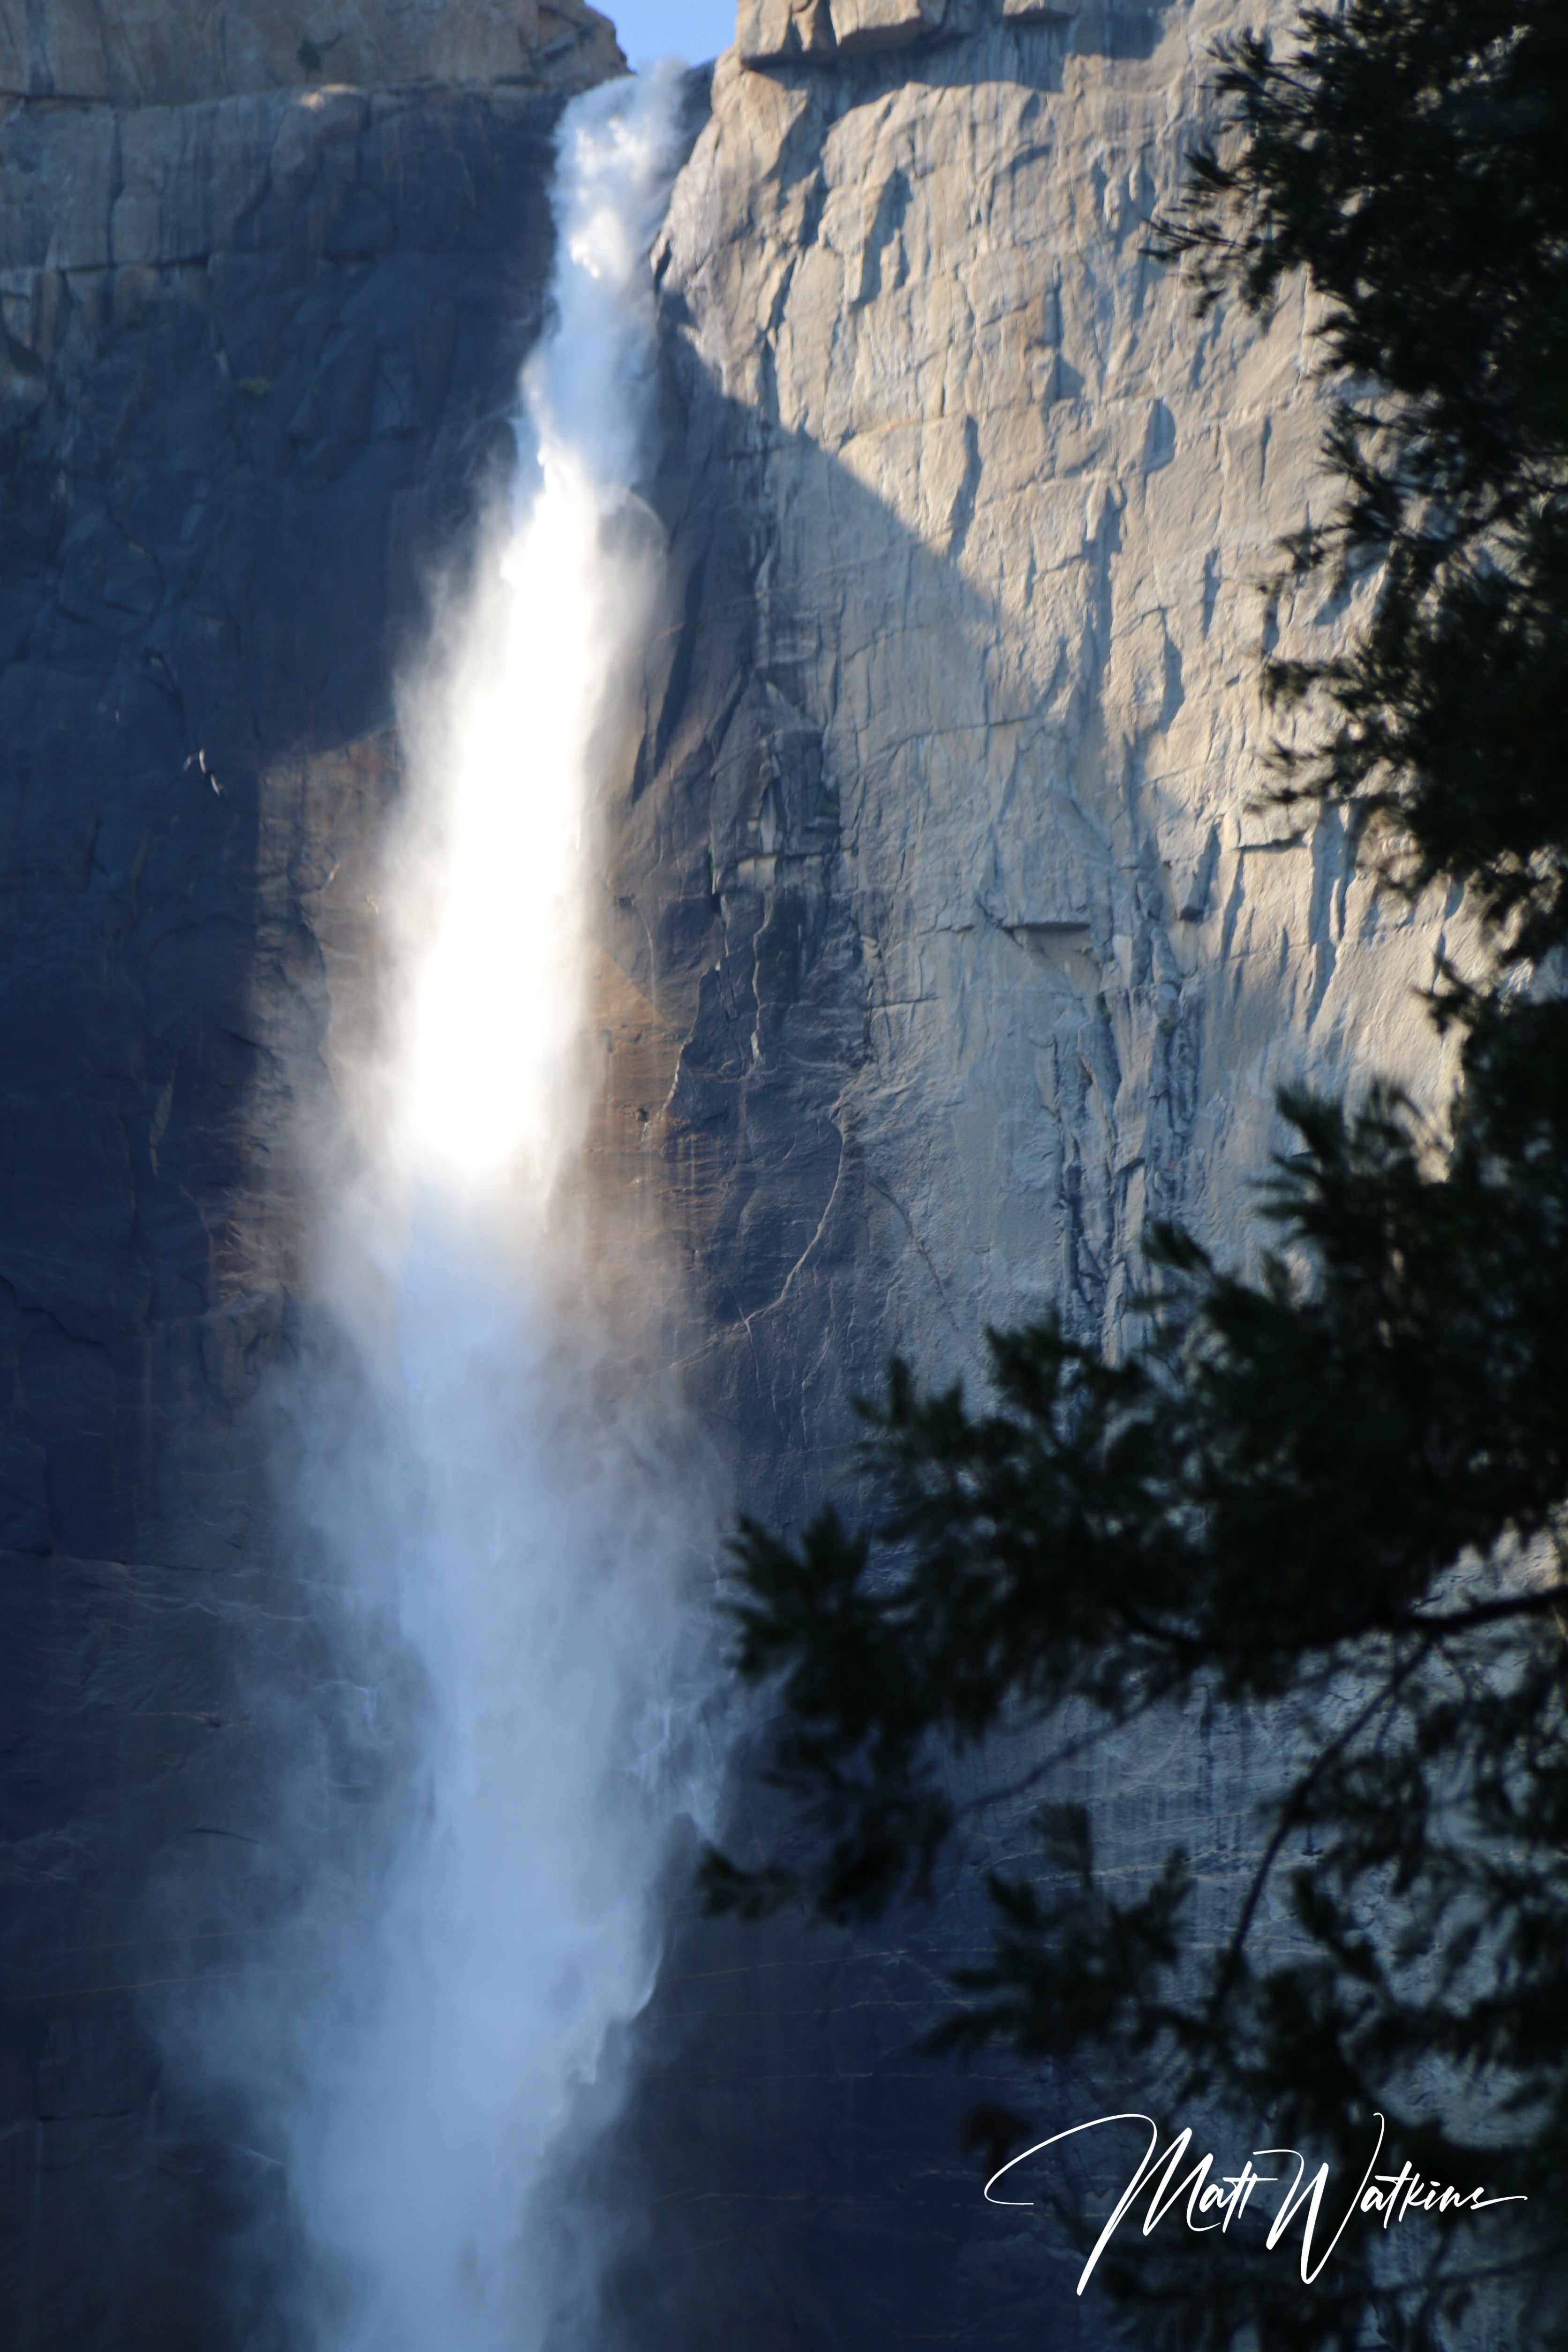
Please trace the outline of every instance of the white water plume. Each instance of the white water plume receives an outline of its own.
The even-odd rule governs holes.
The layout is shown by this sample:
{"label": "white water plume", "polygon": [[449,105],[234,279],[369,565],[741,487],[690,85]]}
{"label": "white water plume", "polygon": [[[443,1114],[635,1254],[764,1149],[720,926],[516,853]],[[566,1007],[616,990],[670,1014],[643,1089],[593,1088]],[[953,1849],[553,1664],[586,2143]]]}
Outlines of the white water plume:
{"label": "white water plume", "polygon": [[523,377],[522,481],[497,574],[477,592],[410,726],[416,788],[390,916],[399,962],[391,1058],[374,1073],[371,1166],[323,1236],[323,1286],[354,1369],[307,1377],[308,1513],[322,1535],[342,1606],[338,1689],[314,1804],[329,1822],[345,1784],[364,1790],[361,1831],[325,1835],[280,1968],[245,1990],[223,2021],[227,2072],[243,2082],[260,2146],[282,2159],[293,2225],[310,2248],[300,2332],[334,2352],[530,2352],[559,2324],[569,2283],[539,2215],[570,2126],[598,2096],[617,2031],[647,2000],[657,1963],[657,1885],[679,1820],[704,1820],[712,1780],[700,1726],[703,1652],[693,1580],[712,1530],[648,1403],[616,1377],[559,1203],[582,1117],[575,1046],[584,1019],[582,909],[595,761],[651,612],[648,563],[625,529],[652,373],[652,289],[647,256],[676,163],[681,82],[673,69],[579,99],[562,120],[553,321]]}
{"label": "white water plume", "polygon": [[468,618],[468,641],[438,709],[442,744],[427,740],[438,874],[433,938],[422,939],[430,910],[417,897],[402,909],[416,980],[399,1079],[395,1150],[406,1167],[474,1191],[517,1165],[540,1195],[572,1137],[566,1060],[580,1023],[583,828],[590,759],[608,692],[646,625],[650,581],[630,548],[607,557],[605,536],[626,509],[641,446],[653,305],[647,257],[673,170],[679,81],[673,70],[650,75],[629,101],[619,84],[579,100],[564,119],[555,206],[562,251],[554,278],[555,323],[523,373],[524,426],[538,441],[538,488],[520,487],[521,513],[500,560],[497,593]]}

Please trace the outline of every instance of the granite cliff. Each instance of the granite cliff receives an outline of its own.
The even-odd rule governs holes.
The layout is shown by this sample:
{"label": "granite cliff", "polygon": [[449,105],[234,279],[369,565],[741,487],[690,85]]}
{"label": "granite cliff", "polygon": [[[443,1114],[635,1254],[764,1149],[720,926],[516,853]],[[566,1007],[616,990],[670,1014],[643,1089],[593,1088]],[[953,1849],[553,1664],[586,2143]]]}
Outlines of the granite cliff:
{"label": "granite cliff", "polygon": [[[1300,301],[1259,330],[1223,308],[1205,324],[1142,251],[1142,223],[1176,184],[1226,1],[1040,9],[1008,0],[747,0],[659,242],[662,424],[646,488],[668,536],[668,613],[649,656],[641,739],[601,809],[604,1087],[593,1152],[609,1233],[658,1227],[669,1250],[665,1328],[750,1506],[793,1515],[820,1492],[890,1348],[931,1373],[976,1370],[984,1327],[1049,1304],[1114,1343],[1145,1218],[1171,1214],[1236,1250],[1280,1080],[1379,1068],[1438,1082],[1416,989],[1456,909],[1403,908],[1355,874],[1338,824],[1300,832],[1258,811],[1260,630],[1331,630],[1334,610],[1264,613],[1254,585],[1320,493]],[[0,2297],[26,2349],[267,2343],[269,2305],[236,2305],[234,2249],[277,2208],[265,2164],[183,2097],[147,2022],[163,1980],[222,1969],[226,1853],[267,1843],[266,1748],[234,1697],[235,1625],[282,1589],[261,1376],[300,1341],[290,1116],[329,1072],[374,963],[374,839],[398,784],[393,682],[424,624],[423,583],[462,558],[510,450],[504,410],[543,299],[553,95],[615,66],[604,21],[577,7],[355,8],[319,26],[263,10],[6,5],[0,21],[0,879],[7,899],[0,1055],[0,1546],[6,1900],[0,1933]],[[643,2029],[643,2089],[583,2192],[633,2218],[610,2300],[628,2344],[837,2347],[897,2338],[1100,2341],[1025,2231],[984,2228],[954,2121],[973,2092],[909,2057],[969,1916],[864,1945],[689,1928]],[[1129,1853],[1182,1825],[1216,1876],[1241,1832],[1241,1749],[1206,1726],[1118,1758]],[[213,1891],[195,1929],[158,1908],[171,1873]]]}
{"label": "granite cliff", "polygon": [[585,88],[623,65],[609,21],[579,0],[357,0],[312,14],[269,0],[57,0],[26,6],[11,0],[0,13],[0,99],[87,100],[126,109],[185,104],[226,97],[329,85],[365,88],[511,84],[569,89]]}
{"label": "granite cliff", "polygon": [[[717,69],[711,119],[677,188],[660,253],[671,414],[658,492],[672,528],[675,619],[649,679],[646,753],[616,825],[611,898],[647,919],[641,965],[682,1040],[661,1125],[676,1196],[689,1204],[708,1339],[789,1451],[900,1343],[934,1367],[973,1365],[983,1326],[1055,1301],[1079,1332],[1113,1339],[1144,1221],[1179,1215],[1207,1240],[1236,1241],[1242,1184],[1269,1148],[1275,1087],[1307,1072],[1333,1086],[1370,1063],[1417,1080],[1431,1055],[1419,1002],[1443,910],[1411,911],[1353,871],[1341,824],[1289,822],[1258,806],[1269,726],[1256,688],[1264,630],[1323,640],[1338,611],[1266,612],[1259,592],[1283,534],[1313,510],[1321,419],[1300,296],[1260,331],[1224,305],[1200,324],[1183,287],[1146,257],[1142,224],[1174,190],[1199,112],[1207,45],[1234,14],[1217,5],[1003,23],[887,59],[751,70],[732,53]],[[616,935],[623,962],[640,969],[631,924]]]}
{"label": "granite cliff", "polygon": [[[1145,1222],[1173,1217],[1233,1259],[1252,1249],[1247,1188],[1279,1142],[1275,1089],[1304,1076],[1334,1089],[1381,1069],[1430,1097],[1443,1073],[1419,992],[1463,916],[1452,901],[1412,908],[1356,871],[1342,823],[1294,824],[1259,803],[1271,723],[1257,691],[1264,637],[1321,646],[1344,617],[1331,603],[1265,605],[1280,539],[1323,505],[1308,314],[1299,291],[1261,328],[1224,303],[1205,320],[1143,250],[1143,223],[1175,193],[1203,110],[1209,43],[1237,21],[1230,5],[927,11],[778,10],[759,0],[715,74],[710,118],[677,186],[657,259],[666,327],[667,426],[653,494],[671,532],[670,618],[649,668],[641,760],[612,813],[603,930],[661,1024],[668,1081],[641,1142],[684,1255],[691,1391],[735,1437],[750,1503],[788,1516],[833,1477],[853,1428],[847,1405],[899,1349],[929,1378],[982,1375],[984,1328],[1057,1306],[1075,1333],[1118,1346]],[[690,2311],[752,2343],[1104,2341],[1037,2231],[984,2214],[957,2118],[978,2092],[911,2057],[942,1964],[984,1929],[963,1898],[862,1942],[707,1932],[667,1980],[670,2038],[638,2121],[660,2226],[637,2292],[663,2295],[672,2346]],[[1083,1794],[1113,1792],[1118,1859],[1132,1864],[1181,1839],[1216,1897],[1249,1837],[1247,1726],[1203,1717],[1109,1746]],[[994,2089],[1047,2132],[1105,2106],[1088,2085],[1008,2080]],[[721,2177],[740,2244],[712,2257],[696,2197]],[[1113,2105],[1141,2105],[1150,2086],[1118,2083]]]}

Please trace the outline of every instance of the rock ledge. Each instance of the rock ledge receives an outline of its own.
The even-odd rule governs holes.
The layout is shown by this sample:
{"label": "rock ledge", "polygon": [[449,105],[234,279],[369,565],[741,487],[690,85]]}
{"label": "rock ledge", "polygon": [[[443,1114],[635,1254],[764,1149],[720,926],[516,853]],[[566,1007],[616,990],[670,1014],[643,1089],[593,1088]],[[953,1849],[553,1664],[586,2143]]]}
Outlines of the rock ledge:
{"label": "rock ledge", "polygon": [[372,88],[515,81],[552,89],[585,89],[625,66],[610,20],[581,0],[0,0],[0,98],[97,100],[122,107],[169,105],[336,83]]}

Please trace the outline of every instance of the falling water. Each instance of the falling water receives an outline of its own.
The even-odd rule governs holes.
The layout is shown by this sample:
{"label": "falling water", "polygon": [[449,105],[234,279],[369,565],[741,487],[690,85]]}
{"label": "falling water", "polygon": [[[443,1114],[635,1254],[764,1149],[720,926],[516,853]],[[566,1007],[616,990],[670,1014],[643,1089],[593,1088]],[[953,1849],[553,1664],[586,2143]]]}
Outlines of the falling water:
{"label": "falling water", "polygon": [[385,914],[397,948],[391,1052],[361,1075],[362,1172],[321,1227],[322,1286],[353,1370],[314,1372],[306,1507],[322,1539],[337,1610],[335,1700],[314,1783],[320,1821],[356,1789],[364,1820],[307,1872],[285,1967],[233,2004],[224,2021],[230,2078],[242,2078],[258,2141],[279,2159],[310,2284],[299,2332],[341,2352],[531,2352],[558,2322],[566,2288],[540,2198],[604,2085],[618,2028],[647,2000],[657,1960],[657,1888],[675,1825],[705,1813],[710,1777],[700,1729],[701,1636],[692,1582],[710,1529],[593,1313],[566,1201],[584,1110],[577,1048],[585,1016],[582,909],[595,771],[653,612],[655,538],[633,495],[651,378],[652,290],[647,255],[676,164],[681,82],[673,70],[595,90],[569,108],[561,128],[552,323],[523,374],[518,488],[500,556],[409,710],[415,788]]}

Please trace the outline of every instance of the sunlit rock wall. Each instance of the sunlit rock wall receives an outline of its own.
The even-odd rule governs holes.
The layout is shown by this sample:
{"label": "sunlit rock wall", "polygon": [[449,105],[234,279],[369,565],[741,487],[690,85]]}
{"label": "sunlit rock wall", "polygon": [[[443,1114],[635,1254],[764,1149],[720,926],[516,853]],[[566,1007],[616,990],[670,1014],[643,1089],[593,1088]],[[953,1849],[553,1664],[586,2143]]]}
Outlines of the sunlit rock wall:
{"label": "sunlit rock wall", "polygon": [[[1354,871],[1342,823],[1293,824],[1258,805],[1270,724],[1257,690],[1263,638],[1321,646],[1345,616],[1322,598],[1269,612],[1258,592],[1286,532],[1325,510],[1308,315],[1298,292],[1261,328],[1223,301],[1206,320],[1144,251],[1146,221],[1175,192],[1203,112],[1208,43],[1241,20],[1228,5],[1021,13],[958,0],[879,49],[846,37],[847,10],[748,1],[659,248],[668,436],[655,496],[672,532],[670,616],[649,674],[644,757],[617,812],[605,936],[676,1038],[642,1150],[663,1173],[696,1309],[689,1381],[734,1441],[748,1502],[792,1517],[830,1482],[853,1428],[848,1402],[900,1349],[928,1376],[979,1375],[984,1328],[1058,1308],[1075,1335],[1120,1345],[1147,1220],[1176,1217],[1234,1260],[1254,1247],[1247,1189],[1279,1143],[1275,1089],[1307,1076],[1333,1088],[1377,1068],[1429,1091],[1441,1076],[1420,998],[1452,908],[1407,907]],[[979,1924],[963,1900],[867,1946],[710,1935],[670,1984],[661,2093],[646,2113],[647,2173],[662,2189],[642,2291],[707,2303],[708,2327],[669,2341],[752,2344],[1099,2342],[1103,2323],[1038,2242],[980,2204],[978,2160],[959,2158],[955,2118],[974,2093],[911,2054]],[[1118,1858],[1132,1864],[1184,1839],[1211,1895],[1244,1849],[1250,1784],[1237,1731],[1174,1726],[1122,1742],[1086,1792],[1111,1799]],[[1078,2119],[1070,2089],[1038,2082],[1008,2090],[1045,2132]]]}
{"label": "sunlit rock wall", "polygon": [[1176,1215],[1212,1243],[1242,1247],[1245,1188],[1276,1141],[1274,1090],[1307,1075],[1332,1087],[1370,1067],[1434,1082],[1433,1036],[1418,994],[1448,933],[1441,906],[1411,908],[1352,869],[1343,829],[1260,808],[1272,720],[1257,690],[1263,639],[1322,646],[1342,617],[1320,592],[1300,609],[1264,607],[1282,535],[1326,508],[1306,314],[1296,293],[1262,331],[1226,302],[1200,321],[1185,288],[1146,257],[1144,223],[1174,191],[1199,119],[1206,44],[1235,15],[1211,5],[992,28],[894,59],[755,71],[721,60],[710,122],[679,184],[659,255],[670,431],[658,491],[674,536],[671,616],[650,674],[645,759],[627,793],[610,881],[618,950],[686,1029],[649,1150],[666,1160],[708,1306],[713,1376],[766,1414],[781,1457],[835,1425],[839,1399],[898,1343],[932,1370],[973,1367],[984,1324],[1057,1305],[1078,1333],[1115,1339],[1145,1221]]}

